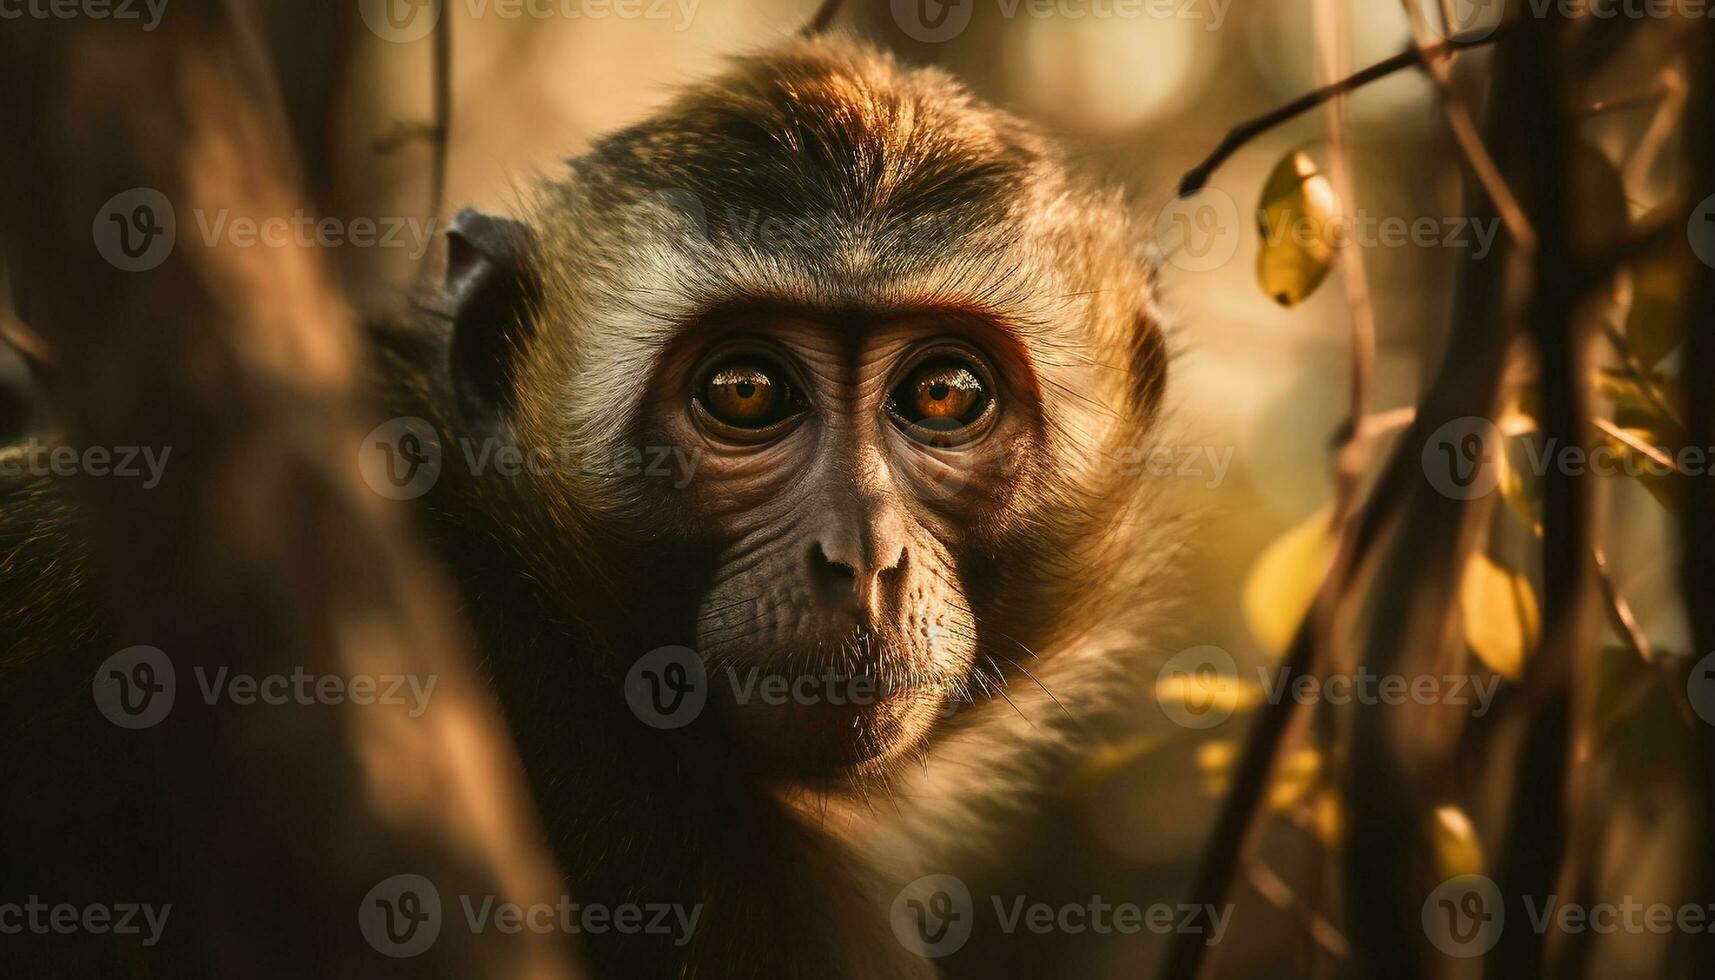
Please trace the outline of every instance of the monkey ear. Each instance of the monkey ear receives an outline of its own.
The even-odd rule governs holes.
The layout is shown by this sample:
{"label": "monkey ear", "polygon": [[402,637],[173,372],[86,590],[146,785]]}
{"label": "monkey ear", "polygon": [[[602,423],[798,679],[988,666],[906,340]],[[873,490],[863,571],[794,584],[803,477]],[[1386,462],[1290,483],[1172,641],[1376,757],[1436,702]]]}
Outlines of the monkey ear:
{"label": "monkey ear", "polygon": [[532,328],[530,317],[539,294],[539,284],[528,265],[528,256],[534,243],[534,233],[523,223],[466,209],[459,212],[448,231],[448,259],[445,287],[452,300],[451,376],[457,404],[466,424],[481,434],[497,434],[516,406],[515,366]]}

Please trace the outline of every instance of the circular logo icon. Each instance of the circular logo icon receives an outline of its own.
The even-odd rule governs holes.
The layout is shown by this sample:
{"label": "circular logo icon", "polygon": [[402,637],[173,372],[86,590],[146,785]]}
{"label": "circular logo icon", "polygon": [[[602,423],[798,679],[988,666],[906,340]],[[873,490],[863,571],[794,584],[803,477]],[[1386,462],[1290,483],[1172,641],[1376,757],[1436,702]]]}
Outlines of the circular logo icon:
{"label": "circular logo icon", "polygon": [[665,240],[670,244],[681,248],[708,241],[707,213],[701,199],[690,191],[678,188],[664,188],[652,191],[633,205],[626,221],[628,237],[634,240]]}
{"label": "circular logo icon", "polygon": [[1700,261],[1711,268],[1715,268],[1715,194],[1702,200],[1693,211],[1687,225],[1688,238],[1694,253]]}
{"label": "circular logo icon", "polygon": [[940,958],[956,952],[969,940],[974,922],[974,907],[970,891],[962,880],[950,874],[933,874],[919,878],[905,886],[896,896],[890,908],[890,920],[895,936],[903,946],[925,958]]}
{"label": "circular logo icon", "polygon": [[108,263],[123,271],[136,272],[152,270],[164,262],[170,254],[176,240],[176,216],[170,201],[159,190],[140,186],[117,194],[101,206],[91,228],[96,249]]}
{"label": "circular logo icon", "polygon": [[1156,686],[1157,699],[1165,715],[1172,721],[1186,728],[1205,729],[1218,725],[1229,718],[1235,710],[1238,675],[1236,664],[1231,655],[1220,647],[1205,645],[1186,649],[1172,656],[1159,671]]}
{"label": "circular logo icon", "polygon": [[1707,724],[1715,725],[1715,651],[1703,657],[1693,666],[1687,679],[1687,689],[1688,699],[1696,714]]}
{"label": "circular logo icon", "polygon": [[98,710],[114,724],[127,729],[142,729],[151,727],[163,720],[172,708],[176,694],[175,671],[170,658],[159,648],[139,645],[127,648],[112,655],[99,666],[92,681],[92,694]]}
{"label": "circular logo icon", "polygon": [[442,469],[442,454],[439,433],[428,421],[414,417],[399,417],[374,428],[364,439],[358,451],[359,469],[366,483],[378,494],[392,500],[415,499],[428,492],[437,482]]}
{"label": "circular logo icon", "polygon": [[1434,36],[1443,40],[1458,39],[1469,41],[1481,40],[1494,33],[1500,27],[1505,11],[1505,0],[1415,0],[1429,30]]}
{"label": "circular logo icon", "polygon": [[891,0],[891,8],[894,20],[905,33],[915,40],[927,43],[940,43],[951,39],[962,33],[970,23],[976,0]]}
{"label": "circular logo icon", "polygon": [[1501,893],[1496,883],[1484,875],[1470,874],[1451,878],[1443,882],[1430,893],[1422,908],[1422,923],[1427,937],[1435,947],[1451,957],[1464,958],[1482,956],[1497,944],[1503,927],[1505,909]]}
{"label": "circular logo icon", "polygon": [[659,729],[677,729],[689,724],[701,714],[710,692],[704,660],[694,649],[682,646],[666,646],[652,650],[638,659],[627,674],[624,685],[625,697],[633,713],[646,724]]}
{"label": "circular logo icon", "polygon": [[1208,272],[1222,267],[1234,257],[1238,249],[1243,227],[1238,206],[1231,196],[1215,188],[1206,188],[1190,196],[1174,199],[1164,206],[1155,221],[1155,242],[1165,259],[1175,267],[1191,272]]}
{"label": "circular logo icon", "polygon": [[1486,496],[1498,486],[1505,461],[1500,454],[1506,450],[1499,428],[1488,418],[1465,416],[1450,421],[1437,428],[1425,442],[1421,455],[1423,472],[1433,488],[1446,497],[1459,500],[1469,500]]}
{"label": "circular logo icon", "polygon": [[438,937],[442,924],[441,899],[433,883],[425,876],[414,874],[398,874],[387,878],[370,889],[361,902],[358,914],[360,931],[370,946],[387,957],[401,958],[417,956],[429,949]]}
{"label": "circular logo icon", "polygon": [[442,0],[359,0],[360,14],[366,26],[377,36],[389,42],[406,43],[424,38],[436,27],[442,14]]}

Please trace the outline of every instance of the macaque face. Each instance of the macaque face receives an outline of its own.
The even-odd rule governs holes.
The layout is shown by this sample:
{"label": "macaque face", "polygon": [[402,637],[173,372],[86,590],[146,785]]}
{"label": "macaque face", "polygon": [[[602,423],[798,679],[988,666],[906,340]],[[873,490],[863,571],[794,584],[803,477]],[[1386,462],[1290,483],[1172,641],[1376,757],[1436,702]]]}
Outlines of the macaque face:
{"label": "macaque face", "polygon": [[750,308],[724,311],[699,320],[668,350],[651,388],[652,428],[700,459],[686,500],[716,562],[711,584],[696,610],[697,645],[707,661],[715,697],[735,735],[772,766],[797,775],[827,774],[882,761],[922,741],[953,700],[965,697],[979,650],[979,617],[963,580],[1011,496],[1041,436],[1034,374],[1008,331],[981,318],[945,312],[823,314]]}

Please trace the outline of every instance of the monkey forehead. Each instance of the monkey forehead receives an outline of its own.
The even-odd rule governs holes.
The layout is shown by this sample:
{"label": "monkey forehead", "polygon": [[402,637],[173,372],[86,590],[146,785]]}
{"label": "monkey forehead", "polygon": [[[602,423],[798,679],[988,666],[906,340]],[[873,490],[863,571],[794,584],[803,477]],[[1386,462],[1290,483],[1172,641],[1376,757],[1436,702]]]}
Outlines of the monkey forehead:
{"label": "monkey forehead", "polygon": [[656,320],[683,317],[699,305],[758,295],[813,307],[965,306],[1038,329],[1087,326],[1092,306],[1075,298],[1106,294],[1134,304],[1148,286],[1143,251],[1117,198],[1069,177],[1057,151],[1027,124],[977,101],[943,71],[901,67],[889,57],[846,42],[811,39],[738,61],[722,77],[690,87],[650,119],[598,142],[587,155],[571,162],[573,179],[547,187],[538,201],[551,278],[565,275],[559,310],[612,309],[615,298]]}
{"label": "monkey forehead", "polygon": [[990,227],[1009,200],[1054,174],[1048,145],[1019,120],[974,101],[951,77],[932,69],[906,69],[880,53],[848,43],[816,40],[795,43],[762,55],[739,59],[724,76],[688,88],[652,119],[600,141],[574,168],[590,178],[596,204],[623,204],[639,191],[678,190],[716,220],[737,212],[822,219],[833,225],[862,219],[875,228],[897,228],[939,216],[950,234]]}

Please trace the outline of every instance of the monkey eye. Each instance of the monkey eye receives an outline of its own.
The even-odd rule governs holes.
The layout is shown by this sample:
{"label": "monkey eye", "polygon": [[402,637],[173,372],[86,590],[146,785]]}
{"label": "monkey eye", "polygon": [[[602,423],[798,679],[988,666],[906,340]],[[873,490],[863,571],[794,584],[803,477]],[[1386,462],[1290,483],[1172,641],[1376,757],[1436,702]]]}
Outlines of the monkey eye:
{"label": "monkey eye", "polygon": [[954,435],[970,435],[966,430],[985,420],[989,415],[994,401],[984,382],[973,366],[958,358],[938,358],[916,367],[889,395],[887,410],[908,434],[923,441],[932,441]]}
{"label": "monkey eye", "polygon": [[710,371],[692,400],[721,429],[748,439],[766,434],[798,412],[804,405],[781,370],[763,361],[746,359],[723,362]]}

